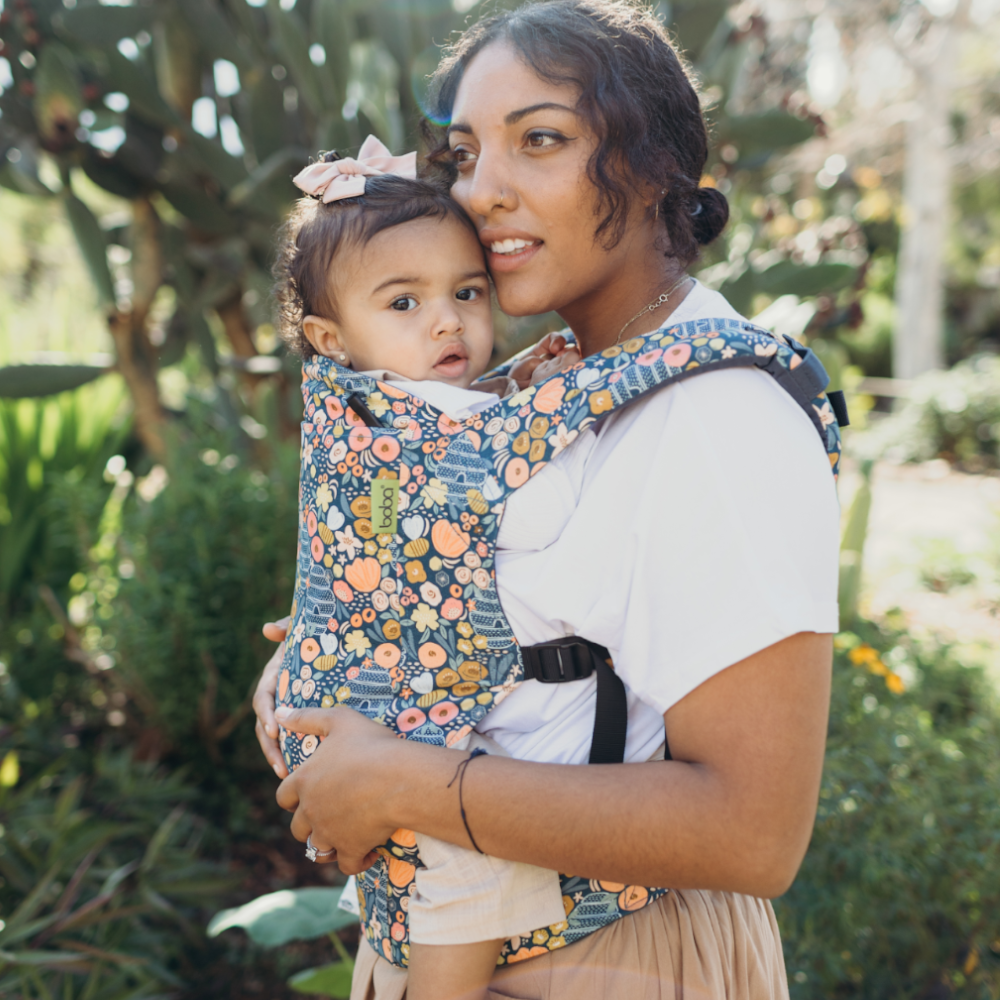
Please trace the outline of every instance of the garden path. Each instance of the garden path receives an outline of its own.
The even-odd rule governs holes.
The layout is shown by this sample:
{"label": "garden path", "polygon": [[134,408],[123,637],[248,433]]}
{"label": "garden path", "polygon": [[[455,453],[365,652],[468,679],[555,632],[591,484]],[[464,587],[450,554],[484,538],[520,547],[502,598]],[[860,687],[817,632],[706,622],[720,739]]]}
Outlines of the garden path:
{"label": "garden path", "polygon": [[[901,609],[911,630],[933,633],[964,646],[1000,680],[1000,476],[970,475],[955,471],[943,459],[920,464],[898,465],[882,462],[875,466],[872,483],[873,500],[865,555],[861,611],[877,618],[896,608]],[[857,470],[849,467],[842,479],[841,496],[846,512],[859,481]]]}

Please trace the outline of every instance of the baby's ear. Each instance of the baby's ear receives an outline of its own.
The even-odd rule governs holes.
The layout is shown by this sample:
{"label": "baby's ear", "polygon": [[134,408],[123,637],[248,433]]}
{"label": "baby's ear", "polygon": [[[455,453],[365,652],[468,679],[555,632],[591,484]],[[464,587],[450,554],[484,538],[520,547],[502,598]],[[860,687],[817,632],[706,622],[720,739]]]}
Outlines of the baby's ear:
{"label": "baby's ear", "polygon": [[346,353],[341,342],[337,325],[333,320],[313,315],[303,317],[302,324],[303,334],[318,354],[327,357],[335,357]]}

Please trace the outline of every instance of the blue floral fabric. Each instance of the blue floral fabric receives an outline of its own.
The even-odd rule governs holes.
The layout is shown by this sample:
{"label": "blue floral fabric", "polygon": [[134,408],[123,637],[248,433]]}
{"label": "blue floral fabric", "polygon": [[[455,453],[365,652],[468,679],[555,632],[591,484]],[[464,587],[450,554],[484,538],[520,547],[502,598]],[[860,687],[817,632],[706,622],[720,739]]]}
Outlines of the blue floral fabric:
{"label": "blue floral fabric", "polygon": [[[795,393],[795,373],[804,355],[751,324],[729,320],[698,320],[650,333],[606,350],[463,421],[456,422],[418,398],[317,356],[304,364],[298,563],[291,626],[277,691],[277,704],[301,707],[347,705],[411,739],[444,747],[458,742],[520,683],[524,673],[519,647],[498,601],[494,566],[496,541],[506,499],[601,417],[661,386],[720,368],[756,365]],[[362,921],[371,947],[398,967],[408,963],[407,911],[419,862],[413,833],[401,829],[379,851],[381,860],[358,879]],[[566,920],[504,944],[501,965],[565,946],[660,897],[667,889],[621,885],[562,875]],[[372,478],[399,480],[397,532],[379,535],[372,526]],[[839,427],[823,393],[804,402],[837,474],[840,452]],[[282,731],[280,739],[285,761],[293,770],[317,749],[317,737]],[[367,427],[346,404],[356,394],[385,427]]]}

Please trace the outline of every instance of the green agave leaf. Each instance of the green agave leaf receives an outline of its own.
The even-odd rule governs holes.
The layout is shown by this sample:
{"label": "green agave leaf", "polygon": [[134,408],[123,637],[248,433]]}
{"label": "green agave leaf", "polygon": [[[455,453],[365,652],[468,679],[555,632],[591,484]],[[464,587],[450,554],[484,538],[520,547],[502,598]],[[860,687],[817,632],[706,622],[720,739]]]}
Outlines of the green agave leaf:
{"label": "green agave leaf", "polygon": [[107,61],[108,71],[105,79],[110,90],[121,91],[127,95],[130,101],[129,112],[165,128],[175,128],[184,124],[179,117],[161,96],[154,79],[142,66],[129,60],[113,47],[102,55]]}
{"label": "green agave leaf", "polygon": [[336,998],[350,998],[353,964],[344,962],[336,963],[299,972],[288,981],[288,985],[297,992]]}
{"label": "green agave leaf", "polygon": [[350,47],[355,38],[356,33],[353,13],[343,0],[314,0],[312,10],[312,36],[322,44],[326,52],[326,62],[320,71],[333,86],[335,102],[343,103],[350,75]]}
{"label": "green agave leaf", "polygon": [[855,267],[842,263],[820,263],[813,265],[800,265],[790,261],[782,261],[755,275],[755,290],[775,295],[792,294],[805,297],[836,291],[849,286],[856,280],[857,271]]}
{"label": "green agave leaf", "polygon": [[229,19],[223,15],[218,5],[200,0],[177,0],[178,6],[185,20],[195,33],[205,51],[213,57],[226,59],[234,63],[243,71],[252,68],[252,61],[240,45]]}
{"label": "green agave leaf", "polygon": [[0,398],[34,398],[47,396],[71,390],[92,381],[105,374],[110,369],[87,365],[42,365],[24,364],[0,368]]}
{"label": "green agave leaf", "polygon": [[300,20],[293,11],[285,11],[279,5],[278,0],[268,0],[267,15],[282,59],[292,76],[304,100],[314,114],[319,114],[323,106],[322,88],[319,76],[309,57],[309,41],[307,33]]}
{"label": "green agave leaf", "polygon": [[78,116],[83,106],[79,75],[74,57],[64,45],[52,41],[43,47],[40,53],[34,79],[35,86],[34,111],[40,134],[48,142],[65,143],[73,141]]}
{"label": "green agave leaf", "polygon": [[98,46],[114,46],[122,38],[136,35],[140,31],[152,31],[153,21],[153,12],[148,6],[120,6],[81,5],[60,13],[61,32],[70,36],[77,41]]}
{"label": "green agave leaf", "polygon": [[168,202],[179,212],[202,230],[213,233],[226,234],[234,232],[237,227],[236,221],[220,204],[199,188],[178,183],[165,183],[161,189]]}
{"label": "green agave leaf", "polygon": [[693,58],[700,56],[706,45],[713,36],[731,4],[726,0],[688,0],[681,2],[673,2],[672,28],[680,42],[681,48]]}
{"label": "green agave leaf", "polygon": [[249,86],[249,114],[252,133],[252,145],[258,161],[262,163],[276,153],[282,150],[286,142],[286,119],[281,86],[268,73],[262,75]]}
{"label": "green agave leaf", "polygon": [[741,160],[755,153],[768,152],[799,144],[813,137],[815,130],[813,123],[783,111],[773,111],[757,115],[727,116],[718,123],[720,141],[732,143],[739,149]]}
{"label": "green agave leaf", "polygon": [[116,300],[112,278],[108,267],[106,254],[107,244],[105,235],[97,219],[86,205],[67,190],[64,195],[67,216],[88,270],[98,293],[101,305],[106,308],[113,307]]}
{"label": "green agave leaf", "polygon": [[337,907],[342,888],[313,887],[294,890],[284,890],[262,896],[240,907],[224,910],[215,915],[208,925],[207,932],[211,938],[230,928],[242,927],[256,943],[269,947],[275,947],[293,940],[308,940],[323,936],[357,922],[357,917]]}
{"label": "green agave leaf", "polygon": [[289,178],[299,169],[309,163],[309,152],[303,148],[297,147],[289,147],[277,151],[257,167],[247,179],[235,187],[230,193],[228,203],[233,206],[238,206],[250,201],[264,187],[277,178],[285,176]]}
{"label": "green agave leaf", "polygon": [[0,165],[0,185],[18,193],[44,197],[50,197],[56,194],[44,184],[33,170],[23,169],[24,163],[24,156],[17,165],[5,160]]}
{"label": "green agave leaf", "polygon": [[120,197],[130,200],[137,198],[143,194],[146,188],[138,178],[119,163],[99,156],[93,148],[88,146],[85,152],[85,157],[81,165],[84,172],[89,179],[105,190]]}

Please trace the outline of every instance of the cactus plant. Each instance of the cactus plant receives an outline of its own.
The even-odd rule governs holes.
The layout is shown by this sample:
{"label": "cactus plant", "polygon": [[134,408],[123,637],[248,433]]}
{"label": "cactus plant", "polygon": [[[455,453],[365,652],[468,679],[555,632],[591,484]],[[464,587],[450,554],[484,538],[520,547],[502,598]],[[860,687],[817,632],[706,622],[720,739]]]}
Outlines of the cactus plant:
{"label": "cactus plant", "polygon": [[[18,191],[61,200],[94,283],[98,307],[106,314],[120,370],[134,402],[136,431],[153,456],[165,456],[156,372],[197,346],[212,373],[221,363],[210,328],[222,331],[229,345],[222,353],[244,360],[257,352],[255,330],[268,320],[268,269],[274,230],[295,193],[289,177],[319,148],[355,148],[370,131],[394,148],[415,143],[421,97],[444,40],[467,19],[446,0],[263,0],[152,0],[122,7],[90,0],[13,0],[0,16],[0,53],[11,66],[12,84],[0,97],[0,184]],[[727,98],[741,78],[748,34],[727,19],[728,0],[679,0],[660,6],[702,77]],[[724,99],[713,114],[718,139],[738,145],[753,166],[812,134],[814,123],[776,107],[750,116],[729,113]],[[111,234],[87,205],[85,180],[130,203],[132,224]],[[176,306],[161,343],[150,339],[152,303],[163,285],[172,287]],[[117,283],[107,261],[107,245],[113,239],[132,250],[130,281]],[[79,375],[48,368],[30,374],[31,383],[55,391]],[[43,156],[54,160],[62,186],[47,182],[37,169]]]}

